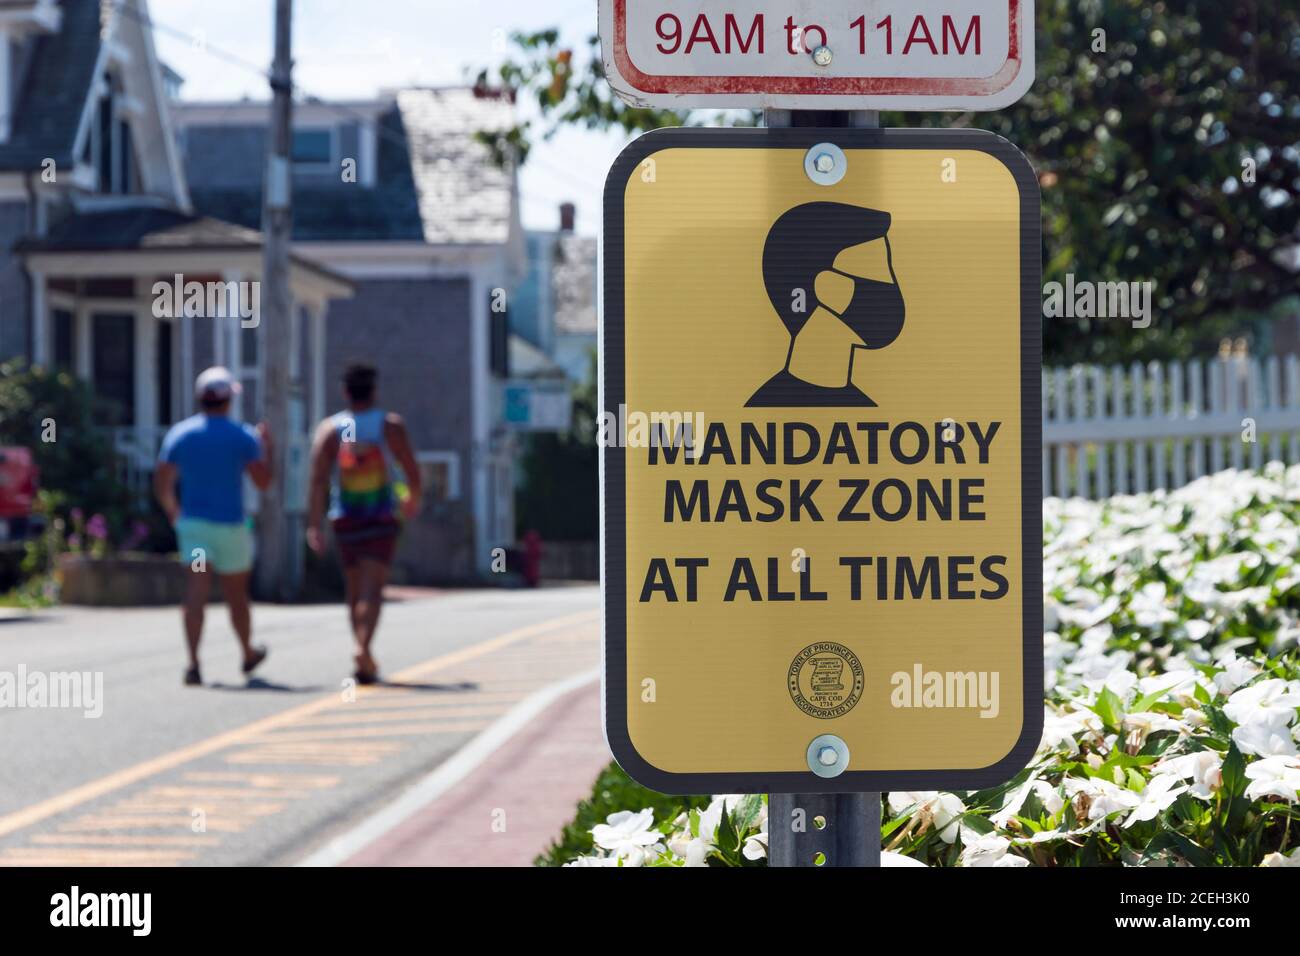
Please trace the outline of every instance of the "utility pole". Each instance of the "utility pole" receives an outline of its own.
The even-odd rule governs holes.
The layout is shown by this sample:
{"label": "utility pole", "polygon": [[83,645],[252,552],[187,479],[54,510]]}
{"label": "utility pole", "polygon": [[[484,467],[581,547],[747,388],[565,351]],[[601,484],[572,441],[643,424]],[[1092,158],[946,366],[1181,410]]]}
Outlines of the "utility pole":
{"label": "utility pole", "polygon": [[292,227],[291,152],[292,110],[292,71],[291,46],[292,0],[275,0],[275,51],[270,83],[272,92],[268,161],[264,191],[263,233],[264,253],[262,301],[264,305],[263,358],[264,413],[271,432],[273,481],[262,494],[260,514],[260,543],[256,581],[258,593],[264,598],[284,601],[296,596],[301,556],[291,533],[286,501],[289,428],[291,323],[293,299],[290,283],[290,247]]}

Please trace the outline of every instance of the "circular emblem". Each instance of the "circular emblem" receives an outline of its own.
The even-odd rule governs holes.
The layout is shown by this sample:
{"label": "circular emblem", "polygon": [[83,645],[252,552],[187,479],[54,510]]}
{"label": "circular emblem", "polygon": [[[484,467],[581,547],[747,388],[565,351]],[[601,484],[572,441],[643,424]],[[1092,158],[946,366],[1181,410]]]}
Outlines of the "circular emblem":
{"label": "circular emblem", "polygon": [[842,716],[852,709],[860,699],[864,686],[863,668],[857,656],[845,646],[831,642],[818,642],[805,647],[792,661],[788,674],[788,689],[795,704],[806,714],[821,719],[829,719]]}

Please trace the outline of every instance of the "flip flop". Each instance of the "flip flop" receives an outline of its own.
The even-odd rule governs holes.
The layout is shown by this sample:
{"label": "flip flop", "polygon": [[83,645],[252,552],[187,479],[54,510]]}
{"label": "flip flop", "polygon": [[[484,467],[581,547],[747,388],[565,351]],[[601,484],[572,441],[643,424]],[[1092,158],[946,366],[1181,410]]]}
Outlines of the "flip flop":
{"label": "flip flop", "polygon": [[245,660],[242,666],[242,670],[245,675],[249,675],[254,670],[267,658],[269,651],[264,646],[253,646],[253,653],[252,657]]}

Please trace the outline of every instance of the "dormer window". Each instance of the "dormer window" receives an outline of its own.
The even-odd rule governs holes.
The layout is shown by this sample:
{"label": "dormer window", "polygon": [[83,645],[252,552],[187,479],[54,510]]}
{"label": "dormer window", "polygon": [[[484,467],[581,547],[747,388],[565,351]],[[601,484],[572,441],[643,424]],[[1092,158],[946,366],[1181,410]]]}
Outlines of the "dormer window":
{"label": "dormer window", "polygon": [[136,190],[137,176],[130,124],[122,107],[123,99],[120,82],[109,73],[104,78],[102,92],[97,101],[95,114],[82,158],[83,162],[95,172],[95,192],[117,195],[128,194]]}
{"label": "dormer window", "polygon": [[329,168],[334,166],[335,142],[335,134],[333,128],[300,128],[293,131],[291,154],[292,162],[295,168],[307,170]]}

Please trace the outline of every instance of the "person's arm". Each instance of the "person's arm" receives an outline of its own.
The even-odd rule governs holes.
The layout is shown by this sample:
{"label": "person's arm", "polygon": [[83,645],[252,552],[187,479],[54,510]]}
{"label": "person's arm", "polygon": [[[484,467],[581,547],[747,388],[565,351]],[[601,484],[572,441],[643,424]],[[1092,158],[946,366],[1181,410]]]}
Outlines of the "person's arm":
{"label": "person's arm", "polygon": [[273,478],[272,455],[272,441],[267,422],[261,422],[257,427],[257,444],[260,451],[260,455],[253,457],[245,467],[255,486],[260,490],[264,490],[270,486]]}
{"label": "person's arm", "polygon": [[404,472],[409,492],[409,496],[403,504],[404,514],[411,519],[419,513],[423,491],[420,472],[403,419],[397,413],[388,413],[385,422],[385,440]]}
{"label": "person's arm", "polygon": [[179,471],[174,463],[159,460],[156,464],[153,477],[153,487],[155,496],[171,524],[175,524],[179,517],[180,511],[180,505],[176,493],[176,485]]}
{"label": "person's arm", "polygon": [[311,451],[308,496],[308,508],[306,524],[306,537],[308,545],[313,551],[320,552],[323,547],[321,527],[324,517],[328,495],[330,474],[337,456],[338,448],[338,435],[332,419],[324,419],[316,430]]}

